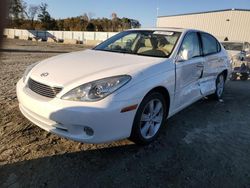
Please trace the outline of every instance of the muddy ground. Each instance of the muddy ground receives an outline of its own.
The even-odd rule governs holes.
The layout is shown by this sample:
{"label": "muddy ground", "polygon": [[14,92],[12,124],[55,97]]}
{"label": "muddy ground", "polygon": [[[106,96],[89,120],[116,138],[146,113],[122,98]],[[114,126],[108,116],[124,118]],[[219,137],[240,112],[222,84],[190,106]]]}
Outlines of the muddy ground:
{"label": "muddy ground", "polygon": [[168,120],[167,125],[162,131],[158,140],[149,146],[141,147],[135,145],[127,140],[99,145],[83,144],[64,139],[46,132],[31,123],[22,116],[18,109],[18,104],[15,91],[15,85],[27,66],[32,63],[61,53],[85,49],[80,45],[67,45],[40,43],[17,40],[6,40],[0,61],[0,187],[123,187],[181,187],[250,187],[250,81],[237,81],[228,83],[224,97],[224,102],[208,100],[201,100]]}

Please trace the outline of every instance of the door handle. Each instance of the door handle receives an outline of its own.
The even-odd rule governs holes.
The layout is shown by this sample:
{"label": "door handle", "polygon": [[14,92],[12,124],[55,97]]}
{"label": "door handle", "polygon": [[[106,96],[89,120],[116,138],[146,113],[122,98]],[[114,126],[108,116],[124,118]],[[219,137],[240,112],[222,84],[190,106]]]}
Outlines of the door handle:
{"label": "door handle", "polygon": [[197,65],[198,68],[204,68],[204,65]]}
{"label": "door handle", "polygon": [[223,62],[224,59],[223,58],[219,58],[218,62]]}

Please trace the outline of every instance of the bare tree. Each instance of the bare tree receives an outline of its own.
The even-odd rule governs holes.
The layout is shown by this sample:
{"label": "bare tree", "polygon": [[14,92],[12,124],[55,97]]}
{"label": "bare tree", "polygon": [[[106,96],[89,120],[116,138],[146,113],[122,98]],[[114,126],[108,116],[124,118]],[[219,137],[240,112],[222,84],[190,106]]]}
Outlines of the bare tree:
{"label": "bare tree", "polygon": [[35,5],[30,5],[28,11],[29,19],[34,20],[35,16],[38,14],[39,6]]}
{"label": "bare tree", "polygon": [[34,20],[37,15],[39,11],[39,6],[35,5],[30,5],[26,14],[29,20],[31,20],[31,29],[34,29]]}

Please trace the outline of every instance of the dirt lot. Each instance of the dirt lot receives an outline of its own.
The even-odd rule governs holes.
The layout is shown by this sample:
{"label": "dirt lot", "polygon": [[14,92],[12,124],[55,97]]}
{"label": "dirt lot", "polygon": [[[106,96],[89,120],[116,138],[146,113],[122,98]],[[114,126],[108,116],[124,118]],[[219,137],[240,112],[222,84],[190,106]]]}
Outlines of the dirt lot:
{"label": "dirt lot", "polygon": [[6,40],[0,62],[0,172],[0,187],[125,187],[228,187],[250,187],[250,81],[237,81],[228,83],[224,97],[224,102],[201,100],[168,120],[167,126],[163,130],[158,140],[149,146],[141,147],[135,145],[127,140],[101,145],[82,144],[64,139],[46,132],[31,123],[23,117],[19,111],[15,91],[15,85],[27,66],[32,63],[61,53],[84,49],[79,45],[65,45],[41,43],[13,40]]}

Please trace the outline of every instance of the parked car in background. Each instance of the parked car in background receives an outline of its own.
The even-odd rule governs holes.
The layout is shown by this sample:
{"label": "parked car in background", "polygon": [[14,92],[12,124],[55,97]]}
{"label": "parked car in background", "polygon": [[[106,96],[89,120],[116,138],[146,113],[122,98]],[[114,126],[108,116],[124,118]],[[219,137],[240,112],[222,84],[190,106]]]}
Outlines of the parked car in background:
{"label": "parked car in background", "polygon": [[233,59],[238,60],[244,61],[246,58],[250,56],[250,43],[246,42],[240,42],[224,41],[226,42],[222,42],[222,44],[224,47],[229,53]]}
{"label": "parked car in background", "polygon": [[89,143],[102,143],[127,138],[139,144],[147,144],[156,139],[161,128],[165,125],[166,119],[203,97],[211,96],[217,99],[222,97],[225,83],[231,72],[230,58],[226,51],[216,39],[210,34],[200,31],[188,29],[164,28],[138,29],[122,32],[105,41],[93,49],[65,54],[42,61],[27,68],[23,78],[17,83],[17,94],[21,111],[31,122],[48,131],[73,140]]}

